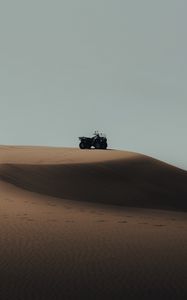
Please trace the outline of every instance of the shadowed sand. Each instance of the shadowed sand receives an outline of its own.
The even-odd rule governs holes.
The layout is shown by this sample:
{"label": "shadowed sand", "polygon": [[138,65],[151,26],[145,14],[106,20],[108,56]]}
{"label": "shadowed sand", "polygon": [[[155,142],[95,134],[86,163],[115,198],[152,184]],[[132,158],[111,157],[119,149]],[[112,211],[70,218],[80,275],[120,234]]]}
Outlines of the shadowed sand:
{"label": "shadowed sand", "polygon": [[77,149],[65,148],[27,147],[5,147],[0,147],[0,272],[2,278],[0,284],[0,299],[126,299],[186,299],[187,295],[186,281],[187,275],[187,221],[186,217],[187,181],[187,176],[186,172],[145,156],[134,153],[110,150],[106,151],[82,151]]}
{"label": "shadowed sand", "polygon": [[1,151],[3,154],[0,163],[0,179],[8,182],[28,190],[52,196],[74,200],[97,202],[108,204],[120,205],[151,208],[172,209],[187,210],[187,172],[173,167],[162,162],[146,156],[130,152],[109,150],[107,151],[97,150],[83,150],[67,148],[62,149],[44,148],[8,148],[4,147]]}

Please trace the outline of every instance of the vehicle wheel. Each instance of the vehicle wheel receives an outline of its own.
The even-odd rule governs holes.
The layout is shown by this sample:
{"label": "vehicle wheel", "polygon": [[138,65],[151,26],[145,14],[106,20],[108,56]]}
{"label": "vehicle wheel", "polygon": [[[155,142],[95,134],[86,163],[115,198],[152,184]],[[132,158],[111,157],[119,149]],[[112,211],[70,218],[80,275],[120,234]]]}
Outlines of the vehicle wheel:
{"label": "vehicle wheel", "polygon": [[100,143],[96,142],[98,143],[95,143],[95,149],[100,149],[101,147]]}
{"label": "vehicle wheel", "polygon": [[108,148],[107,147],[107,144],[102,144],[101,148],[104,149]]}
{"label": "vehicle wheel", "polygon": [[86,144],[82,142],[80,142],[79,147],[81,149],[85,149],[86,148]]}

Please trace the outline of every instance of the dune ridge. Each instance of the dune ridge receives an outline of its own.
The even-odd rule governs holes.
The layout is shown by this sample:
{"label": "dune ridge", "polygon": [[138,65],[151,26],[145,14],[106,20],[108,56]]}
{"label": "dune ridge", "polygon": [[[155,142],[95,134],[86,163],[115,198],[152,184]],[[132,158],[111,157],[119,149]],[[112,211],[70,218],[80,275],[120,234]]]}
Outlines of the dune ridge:
{"label": "dune ridge", "polygon": [[179,210],[187,211],[187,172],[152,158],[143,155],[122,151],[94,151],[63,148],[61,150],[61,161],[59,152],[58,163],[48,163],[41,157],[39,153],[37,158],[29,160],[29,153],[24,163],[20,163],[18,151],[18,163],[16,163],[16,157],[9,158],[9,164],[6,160],[0,164],[0,179],[30,191],[66,199],[94,202],[117,205],[137,207]]}

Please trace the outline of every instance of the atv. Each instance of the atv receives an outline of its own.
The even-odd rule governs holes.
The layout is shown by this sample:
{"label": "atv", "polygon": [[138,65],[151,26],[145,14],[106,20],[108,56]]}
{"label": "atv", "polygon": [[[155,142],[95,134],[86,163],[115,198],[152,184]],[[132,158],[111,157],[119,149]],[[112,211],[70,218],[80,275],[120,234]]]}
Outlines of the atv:
{"label": "atv", "polygon": [[79,137],[80,143],[79,145],[80,149],[91,149],[89,148],[94,147],[96,149],[107,149],[107,140],[106,136],[103,135],[98,133],[99,132],[94,132],[94,136],[92,138],[88,137]]}

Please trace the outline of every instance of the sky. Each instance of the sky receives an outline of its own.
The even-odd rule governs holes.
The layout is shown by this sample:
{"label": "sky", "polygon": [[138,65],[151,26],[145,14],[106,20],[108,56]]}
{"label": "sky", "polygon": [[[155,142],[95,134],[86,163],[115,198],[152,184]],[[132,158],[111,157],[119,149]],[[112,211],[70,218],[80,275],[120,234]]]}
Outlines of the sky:
{"label": "sky", "polygon": [[0,0],[0,145],[37,145],[71,147],[78,147],[78,136],[90,136],[96,130],[106,133],[110,148],[132,151],[146,154],[187,170],[187,41],[186,36],[187,20],[186,16],[187,4],[186,0],[78,0]]}

